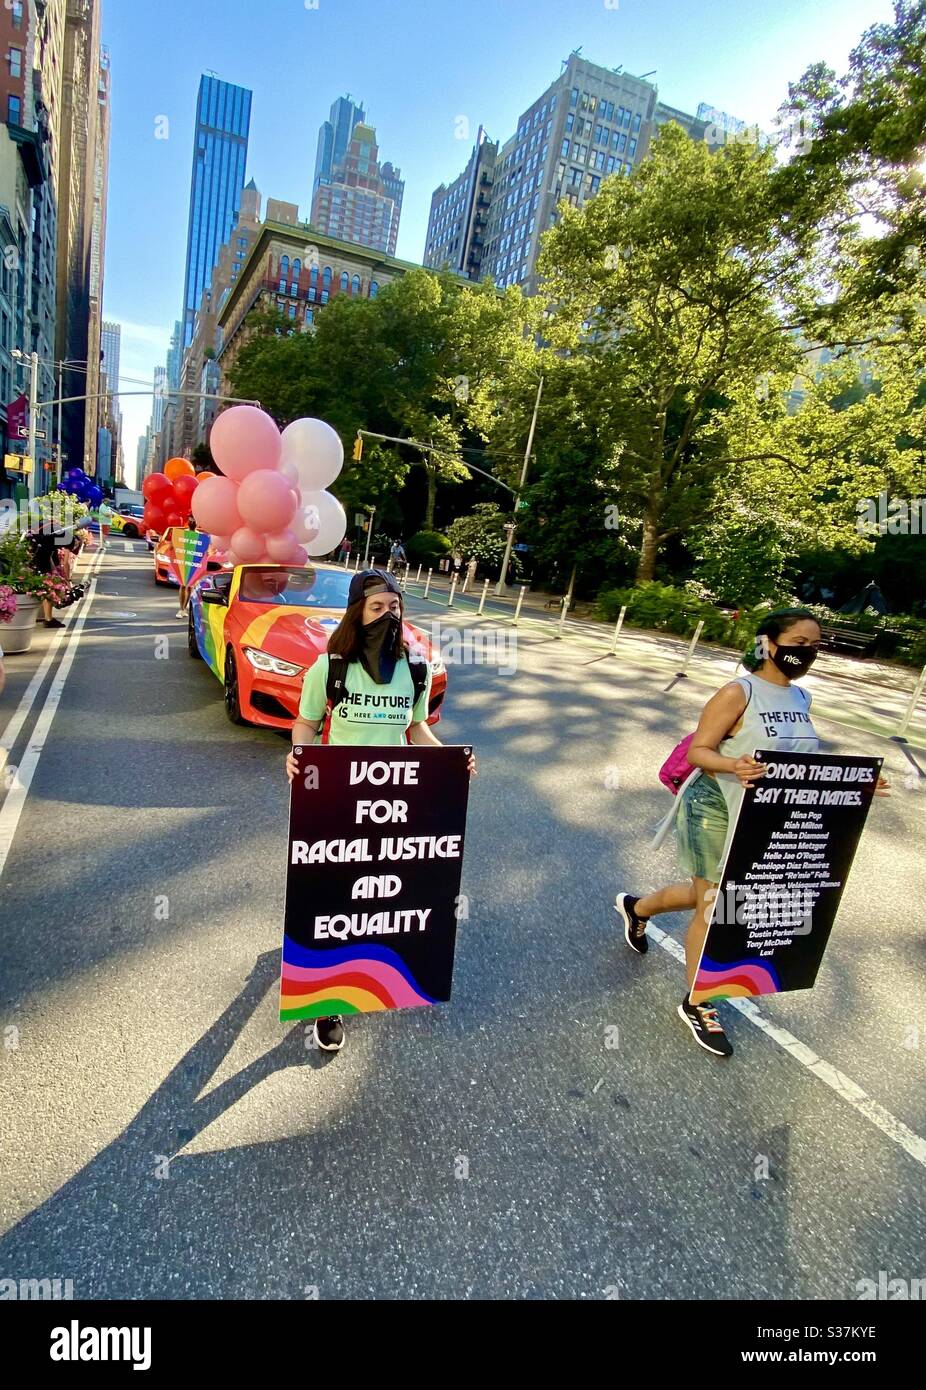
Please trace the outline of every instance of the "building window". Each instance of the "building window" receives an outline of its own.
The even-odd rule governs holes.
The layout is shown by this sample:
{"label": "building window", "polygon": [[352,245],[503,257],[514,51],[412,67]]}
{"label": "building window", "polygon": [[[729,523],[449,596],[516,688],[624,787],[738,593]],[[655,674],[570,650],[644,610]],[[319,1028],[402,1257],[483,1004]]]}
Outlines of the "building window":
{"label": "building window", "polygon": [[328,303],[329,297],[329,291],[326,289],[322,289],[321,294],[321,302],[323,305]]}
{"label": "building window", "polygon": [[349,277],[347,271],[342,271],[340,277],[339,285],[342,292],[347,292],[349,283]]}
{"label": "building window", "polygon": [[314,323],[314,310],[307,307],[305,311],[305,323]]}
{"label": "building window", "polygon": [[21,122],[21,99],[17,96],[9,95],[7,107],[7,122],[18,126]]}
{"label": "building window", "polygon": [[570,112],[566,118],[564,130],[568,133],[571,133],[574,125],[574,113]]}
{"label": "building window", "polygon": [[311,267],[310,276],[310,286],[317,286],[318,280],[318,269],[317,264]]}
{"label": "building window", "polygon": [[361,290],[361,283],[359,275],[355,274],[352,278],[351,285],[351,291],[352,295],[359,295]]}
{"label": "building window", "polygon": [[18,29],[22,27],[23,15],[23,5],[22,0],[12,0],[11,11],[12,24],[14,29]]}
{"label": "building window", "polygon": [[297,280],[301,271],[301,259],[295,258],[292,264],[292,277]]}
{"label": "building window", "polygon": [[370,282],[369,297],[372,298],[377,297],[378,291],[378,284],[375,280]]}
{"label": "building window", "polygon": [[614,109],[614,102],[606,102],[605,119],[609,122],[613,119]]}
{"label": "building window", "polygon": [[314,303],[316,300],[316,290],[310,287],[307,292],[307,296],[308,300]]}
{"label": "building window", "polygon": [[11,46],[7,55],[8,59],[10,74],[11,78],[20,78],[22,75],[22,50]]}
{"label": "building window", "polygon": [[[323,296],[330,288],[332,277],[332,271],[330,266],[326,266],[323,270],[322,280],[323,290]],[[323,302],[327,302],[327,298],[323,297]]]}
{"label": "building window", "polygon": [[295,303],[291,303],[288,307],[288,315],[291,320],[295,320],[296,317],[297,307]]}
{"label": "building window", "polygon": [[571,91],[570,96],[570,106],[576,107],[578,102],[579,92],[578,88],[574,87]]}
{"label": "building window", "polygon": [[569,139],[564,139],[561,148],[561,158],[568,158],[570,147],[570,143]]}
{"label": "building window", "polygon": [[634,115],[633,119],[632,134],[638,134],[641,126],[641,116],[639,113]]}
{"label": "building window", "polygon": [[285,280],[287,278],[289,270],[289,257],[285,255],[281,258],[280,265],[280,277]]}

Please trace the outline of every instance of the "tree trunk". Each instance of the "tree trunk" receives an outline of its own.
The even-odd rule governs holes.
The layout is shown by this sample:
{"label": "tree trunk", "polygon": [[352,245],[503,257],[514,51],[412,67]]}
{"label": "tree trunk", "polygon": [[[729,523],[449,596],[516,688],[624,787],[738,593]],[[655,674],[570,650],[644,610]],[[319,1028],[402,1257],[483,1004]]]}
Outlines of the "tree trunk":
{"label": "tree trunk", "polygon": [[658,549],[659,534],[657,524],[657,517],[654,505],[650,501],[643,519],[642,540],[640,555],[635,580],[637,586],[654,578]]}
{"label": "tree trunk", "polygon": [[434,529],[434,516],[436,500],[436,484],[437,480],[436,473],[432,466],[426,464],[427,479],[428,485],[427,502],[424,529],[430,531]]}

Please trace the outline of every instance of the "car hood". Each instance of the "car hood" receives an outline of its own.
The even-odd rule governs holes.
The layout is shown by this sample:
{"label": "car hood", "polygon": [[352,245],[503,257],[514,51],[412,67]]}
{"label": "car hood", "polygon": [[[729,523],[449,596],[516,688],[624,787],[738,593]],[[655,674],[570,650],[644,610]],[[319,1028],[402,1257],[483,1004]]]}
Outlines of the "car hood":
{"label": "car hood", "polygon": [[[238,606],[245,621],[239,645],[258,648],[279,659],[302,666],[309,666],[326,651],[329,639],[343,617],[343,610],[312,607],[255,604],[240,602]],[[407,622],[404,626],[405,641],[410,645],[423,650],[427,658],[431,660],[431,646],[426,634]]]}

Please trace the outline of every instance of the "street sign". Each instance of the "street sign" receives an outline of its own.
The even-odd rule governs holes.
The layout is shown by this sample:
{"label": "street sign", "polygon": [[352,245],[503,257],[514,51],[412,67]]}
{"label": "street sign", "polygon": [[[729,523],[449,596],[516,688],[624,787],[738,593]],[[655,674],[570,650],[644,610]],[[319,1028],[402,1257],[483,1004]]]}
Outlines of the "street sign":
{"label": "street sign", "polygon": [[526,500],[519,500],[517,504],[517,510],[523,510],[528,509],[530,503]]}
{"label": "street sign", "polygon": [[[28,438],[30,432],[28,426],[20,426],[18,429],[18,438]],[[35,438],[38,440],[45,440],[47,437],[47,432],[40,430],[35,430]]]}

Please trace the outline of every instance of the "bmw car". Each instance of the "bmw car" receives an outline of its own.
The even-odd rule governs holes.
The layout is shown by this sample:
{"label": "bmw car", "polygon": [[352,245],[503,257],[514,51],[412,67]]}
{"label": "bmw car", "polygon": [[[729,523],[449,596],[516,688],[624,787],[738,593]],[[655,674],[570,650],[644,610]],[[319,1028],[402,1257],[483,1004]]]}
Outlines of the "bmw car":
{"label": "bmw car", "polygon": [[[345,612],[352,571],[328,564],[293,566],[261,563],[234,567],[197,586],[189,598],[188,639],[190,657],[203,659],[224,687],[225,711],[232,722],[283,730],[290,729],[297,715],[305,671],[327,650],[328,639]],[[427,636],[407,621],[404,626],[405,641],[432,664],[428,723],[437,723],[448,675],[442,661],[434,656]]]}

